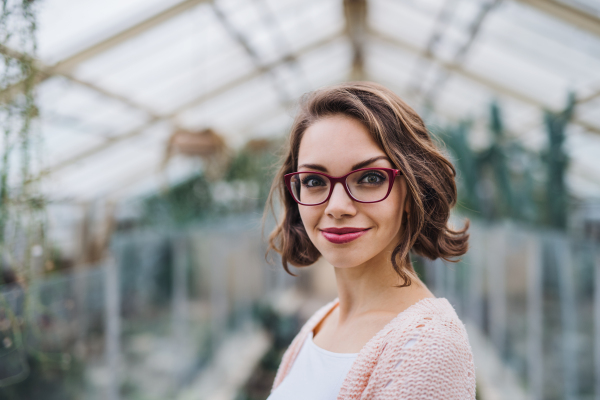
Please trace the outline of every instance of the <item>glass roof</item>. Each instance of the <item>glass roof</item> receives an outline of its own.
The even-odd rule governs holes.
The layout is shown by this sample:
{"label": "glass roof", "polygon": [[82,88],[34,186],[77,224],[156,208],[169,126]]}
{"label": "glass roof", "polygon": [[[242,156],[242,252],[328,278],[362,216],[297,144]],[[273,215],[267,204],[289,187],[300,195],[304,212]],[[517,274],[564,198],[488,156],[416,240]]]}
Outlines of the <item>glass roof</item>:
{"label": "glass roof", "polygon": [[[38,85],[39,127],[45,148],[44,160],[49,173],[45,188],[51,198],[65,200],[120,199],[160,190],[161,186],[184,178],[202,168],[197,161],[177,157],[165,168],[161,168],[170,134],[177,129],[199,130],[210,127],[223,136],[232,148],[239,148],[252,138],[284,135],[291,122],[293,103],[301,94],[321,86],[350,79],[354,49],[348,32],[342,0],[220,0],[213,2],[198,0],[108,0],[100,3],[88,0],[47,0],[39,5],[38,56],[51,75]],[[574,122],[569,128],[567,144],[571,158],[568,182],[576,196],[600,197],[600,55],[600,22],[596,31],[580,26],[561,14],[567,8],[586,12],[591,19],[600,20],[600,8],[595,0],[562,0],[555,14],[536,8],[530,0],[504,1],[486,11],[487,1],[447,0],[367,0],[368,12],[362,39],[364,54],[364,78],[387,85],[418,110],[423,112],[422,93],[433,93],[437,121],[456,121],[467,117],[485,121],[491,99],[497,99],[502,107],[510,135],[532,149],[542,149],[547,138],[542,123],[542,109],[562,110],[570,90],[577,94],[579,102]]]}

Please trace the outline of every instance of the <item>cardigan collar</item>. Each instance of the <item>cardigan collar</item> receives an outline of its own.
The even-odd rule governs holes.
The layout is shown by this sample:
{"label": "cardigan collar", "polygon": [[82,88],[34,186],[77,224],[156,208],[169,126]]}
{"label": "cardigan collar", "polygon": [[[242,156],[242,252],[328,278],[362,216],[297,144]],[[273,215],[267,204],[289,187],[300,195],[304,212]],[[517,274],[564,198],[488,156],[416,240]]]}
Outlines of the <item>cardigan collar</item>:
{"label": "cardigan collar", "polygon": [[[387,324],[365,344],[357,356],[351,369],[358,363],[376,364],[379,356],[385,347],[386,343],[385,337],[398,325],[404,320],[417,313],[424,314],[431,313],[436,314],[448,310],[448,307],[453,308],[445,298],[424,298],[402,311]],[[314,313],[304,325],[290,346],[289,358],[281,361],[286,363],[276,376],[273,387],[278,386],[283,380],[291,368],[302,346],[308,335],[322,320],[331,310],[339,304],[339,296],[322,307]],[[370,375],[370,371],[362,375],[362,380],[368,381]]]}

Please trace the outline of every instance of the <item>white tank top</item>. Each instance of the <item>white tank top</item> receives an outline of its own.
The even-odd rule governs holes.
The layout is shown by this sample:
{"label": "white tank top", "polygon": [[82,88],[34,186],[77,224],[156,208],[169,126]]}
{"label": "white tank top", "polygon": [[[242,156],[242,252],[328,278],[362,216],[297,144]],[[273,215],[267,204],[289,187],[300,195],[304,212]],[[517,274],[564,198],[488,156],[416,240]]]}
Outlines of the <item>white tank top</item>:
{"label": "white tank top", "polygon": [[302,347],[289,372],[281,383],[271,394],[267,400],[335,400],[346,376],[358,354],[359,353],[336,353],[318,347],[313,341],[313,332],[310,331]]}

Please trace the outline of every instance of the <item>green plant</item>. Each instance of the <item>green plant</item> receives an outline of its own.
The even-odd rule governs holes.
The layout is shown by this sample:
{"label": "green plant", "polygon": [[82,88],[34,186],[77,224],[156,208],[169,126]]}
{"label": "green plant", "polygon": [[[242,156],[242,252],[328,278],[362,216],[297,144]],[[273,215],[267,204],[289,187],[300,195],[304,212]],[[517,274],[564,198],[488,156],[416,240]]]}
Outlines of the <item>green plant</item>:
{"label": "green plant", "polygon": [[53,357],[30,347],[30,339],[39,334],[34,317],[33,308],[40,305],[37,296],[30,289],[36,286],[36,279],[44,271],[45,201],[39,186],[40,156],[40,140],[35,122],[38,116],[34,87],[37,82],[35,55],[37,46],[36,39],[36,2],[31,0],[11,1],[2,0],[0,19],[0,58],[4,64],[0,76],[0,120],[1,126],[0,171],[0,285],[6,283],[3,277],[11,277],[12,291],[21,290],[24,305],[14,310],[4,297],[4,293],[8,288],[1,287],[2,317],[11,328],[2,330],[1,334],[5,361],[10,360],[0,372],[0,387],[16,387],[22,383],[35,381],[40,377],[33,372],[44,368]]}
{"label": "green plant", "polygon": [[[35,103],[34,88],[36,81],[36,72],[34,58],[36,47],[35,33],[36,23],[34,1],[25,1],[10,2],[3,0],[0,19],[1,56],[4,66],[0,79],[1,92],[0,113],[0,120],[2,124],[2,150],[0,172],[0,250],[4,262],[28,265],[28,252],[21,257],[12,253],[8,241],[23,230],[39,235],[40,213],[45,203],[37,187],[32,168],[35,162],[36,138],[33,123],[39,113]],[[10,49],[9,44],[18,46],[18,50]],[[12,238],[8,238],[9,230],[13,234]]]}
{"label": "green plant", "polygon": [[574,93],[570,93],[568,97],[567,104],[564,110],[560,112],[544,111],[544,122],[547,130],[548,138],[548,148],[543,157],[547,167],[547,182],[546,186],[547,206],[547,214],[546,212],[547,223],[554,228],[565,229],[567,222],[567,212],[568,194],[565,182],[566,171],[568,164],[568,157],[564,149],[565,134],[566,128],[573,116],[575,107],[575,97]]}
{"label": "green plant", "polygon": [[508,218],[537,225],[546,225],[565,230],[569,196],[565,183],[566,168],[568,164],[568,157],[564,149],[565,130],[573,114],[575,102],[574,95],[570,94],[566,110],[559,112],[544,111],[544,120],[548,135],[548,147],[542,154],[526,149],[518,140],[508,137],[504,124],[501,109],[498,103],[491,102],[489,123],[490,145],[482,150],[474,150],[469,144],[469,136],[473,123],[467,120],[434,131],[447,145],[453,157],[453,161],[457,170],[457,179],[459,186],[459,199],[458,206],[463,212],[489,220]]}

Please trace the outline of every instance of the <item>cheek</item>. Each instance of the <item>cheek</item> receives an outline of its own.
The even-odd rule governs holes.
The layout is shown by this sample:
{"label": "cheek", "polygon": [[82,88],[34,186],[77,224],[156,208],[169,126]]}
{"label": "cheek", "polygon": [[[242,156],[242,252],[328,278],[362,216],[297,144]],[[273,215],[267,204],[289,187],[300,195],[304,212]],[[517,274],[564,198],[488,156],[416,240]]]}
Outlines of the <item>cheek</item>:
{"label": "cheek", "polygon": [[403,181],[395,183],[388,197],[384,202],[388,206],[386,207],[392,208],[400,214],[402,211],[404,203],[406,191],[406,188]]}
{"label": "cheek", "polygon": [[373,219],[378,225],[380,230],[391,237],[396,235],[401,228],[402,221],[401,223],[402,214],[396,206],[390,204],[379,208],[374,210],[370,213]]}
{"label": "cheek", "polygon": [[403,192],[403,188],[399,185],[395,185],[390,195],[380,206],[376,211],[378,214],[378,218],[381,224],[381,228],[389,234],[394,236],[399,233],[402,226],[403,208],[404,210],[403,203],[404,199]]}
{"label": "cheek", "polygon": [[302,206],[298,205],[299,209],[300,216],[306,231],[311,238],[312,236],[314,227],[318,224],[319,219],[323,212],[322,207],[320,206]]}

